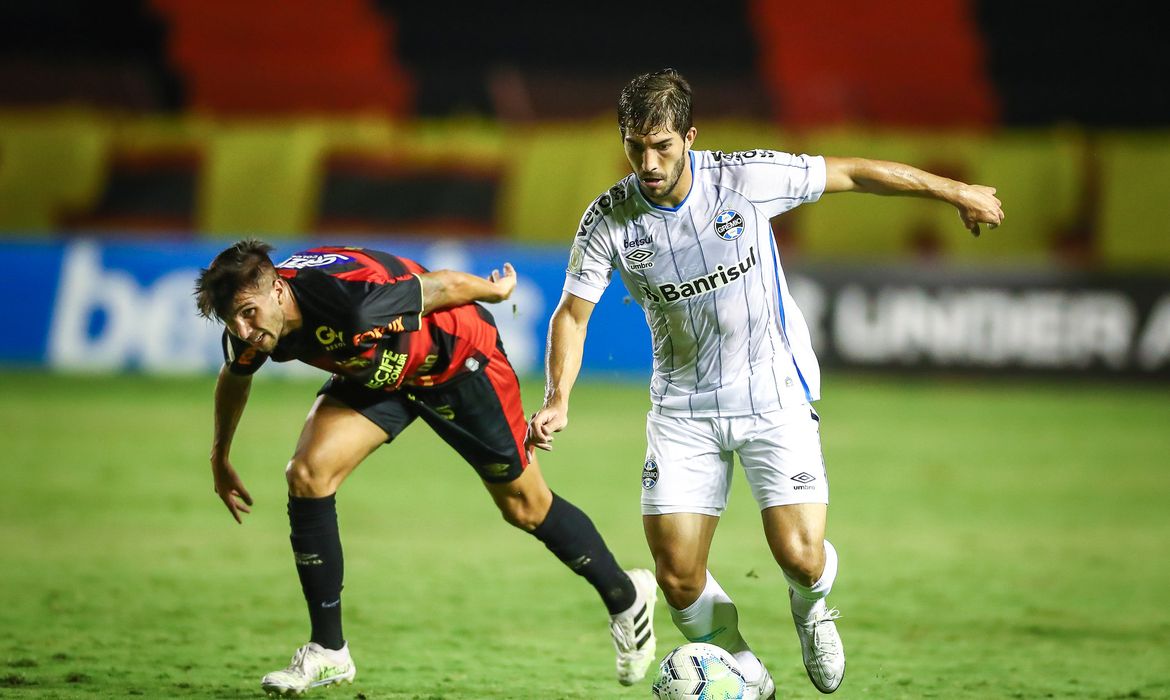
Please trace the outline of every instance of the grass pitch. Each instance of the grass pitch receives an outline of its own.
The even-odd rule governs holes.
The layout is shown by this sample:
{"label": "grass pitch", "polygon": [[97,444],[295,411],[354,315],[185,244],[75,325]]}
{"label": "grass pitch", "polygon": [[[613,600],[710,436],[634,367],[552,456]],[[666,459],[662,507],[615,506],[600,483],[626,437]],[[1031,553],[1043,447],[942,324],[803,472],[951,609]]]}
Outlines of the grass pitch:
{"label": "grass pitch", "polygon": [[[832,484],[829,532],[843,559],[832,603],[843,611],[840,627],[850,660],[839,698],[1170,698],[1170,395],[1165,387],[882,379],[837,375],[826,380],[822,433]],[[259,697],[259,676],[282,666],[307,636],[307,621],[287,542],[283,470],[317,383],[257,379],[232,458],[256,500],[255,512],[239,527],[213,494],[208,466],[212,379],[97,378],[0,373],[0,421],[5,439],[0,522],[0,698]],[[649,698],[649,682],[627,690],[615,684],[605,612],[592,590],[562,567],[536,540],[504,525],[470,469],[421,424],[364,463],[338,494],[346,567],[346,631],[359,669],[356,685],[314,694],[339,698],[462,699]],[[580,385],[568,428],[542,466],[553,488],[588,511],[625,566],[649,566],[637,509],[647,391],[640,383]],[[739,605],[744,635],[769,665],[783,698],[819,698],[804,675],[779,573],[770,559],[741,473],[716,539],[711,568]],[[659,656],[683,641],[658,604]],[[535,407],[540,387],[528,384],[527,406]]]}

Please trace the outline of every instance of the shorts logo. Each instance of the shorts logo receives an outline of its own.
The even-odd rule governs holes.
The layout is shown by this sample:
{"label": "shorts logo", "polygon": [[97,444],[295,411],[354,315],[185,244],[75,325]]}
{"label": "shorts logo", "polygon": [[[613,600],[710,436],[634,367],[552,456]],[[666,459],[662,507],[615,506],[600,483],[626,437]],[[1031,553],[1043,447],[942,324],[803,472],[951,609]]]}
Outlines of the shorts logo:
{"label": "shorts logo", "polygon": [[817,479],[816,477],[806,472],[801,472],[789,478],[799,483],[799,485],[792,486],[794,490],[811,490],[815,487],[809,484]]}
{"label": "shorts logo", "polygon": [[654,262],[650,259],[654,257],[654,252],[650,250],[641,248],[633,251],[625,256],[631,270],[638,270],[653,267]]}
{"label": "shorts logo", "polygon": [[654,458],[650,457],[645,462],[642,474],[642,485],[643,489],[648,490],[652,489],[657,483],[659,476],[659,472],[657,464]]}
{"label": "shorts logo", "polygon": [[511,465],[506,463],[490,463],[482,466],[481,469],[490,476],[495,478],[499,478],[507,475]]}
{"label": "shorts logo", "polygon": [[728,209],[718,213],[714,221],[716,234],[720,236],[723,240],[732,241],[740,237],[745,229],[745,222],[743,217],[739,213],[734,210]]}
{"label": "shorts logo", "polygon": [[350,262],[354,258],[334,253],[328,253],[324,254],[297,254],[290,257],[277,265],[275,267],[286,269],[300,269],[325,266],[341,262]]}

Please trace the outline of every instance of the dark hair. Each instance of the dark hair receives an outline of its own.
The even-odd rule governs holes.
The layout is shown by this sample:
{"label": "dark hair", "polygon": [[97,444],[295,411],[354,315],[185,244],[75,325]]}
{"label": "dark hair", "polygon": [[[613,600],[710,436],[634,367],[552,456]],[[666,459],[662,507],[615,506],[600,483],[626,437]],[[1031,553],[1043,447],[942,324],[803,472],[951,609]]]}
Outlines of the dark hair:
{"label": "dark hair", "polygon": [[195,286],[196,302],[200,316],[210,319],[226,320],[230,316],[233,302],[241,290],[256,288],[263,276],[270,271],[274,274],[275,268],[268,254],[274,247],[257,239],[246,239],[237,242],[217,255],[208,268],[201,270]]}
{"label": "dark hair", "polygon": [[618,100],[618,124],[624,134],[628,132],[645,135],[665,127],[684,135],[692,128],[692,92],[689,84],[677,71],[669,68],[637,76],[624,87]]}

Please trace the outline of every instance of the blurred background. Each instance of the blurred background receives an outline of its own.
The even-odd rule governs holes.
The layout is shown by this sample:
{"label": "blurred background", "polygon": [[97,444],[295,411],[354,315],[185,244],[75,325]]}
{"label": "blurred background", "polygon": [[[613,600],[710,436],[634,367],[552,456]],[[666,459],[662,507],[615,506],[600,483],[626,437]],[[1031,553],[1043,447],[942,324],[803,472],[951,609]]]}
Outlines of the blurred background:
{"label": "blurred background", "polygon": [[[373,245],[439,267],[485,274],[509,259],[521,273],[515,297],[493,310],[532,411],[540,399],[544,338],[582,211],[627,171],[615,123],[616,95],[633,75],[673,65],[693,84],[699,149],[773,150],[896,160],[999,189],[1007,222],[973,240],[948,205],[841,193],[773,220],[789,280],[826,371],[821,430],[834,489],[830,534],[847,564],[833,593],[851,659],[841,698],[1170,698],[1170,519],[1170,400],[1170,53],[1155,3],[979,0],[668,3],[467,3],[352,0],[0,0],[0,294],[6,301],[0,341],[0,476],[0,630],[0,697],[253,697],[260,674],[278,667],[305,630],[287,548],[283,467],[322,374],[297,362],[264,367],[231,454],[257,505],[242,528],[217,503],[206,472],[221,327],[196,317],[191,290],[199,269],[236,238],[259,235],[276,245],[278,259],[320,242]],[[646,686],[615,691],[610,645],[591,591],[501,523],[473,476],[430,431],[418,428],[370,460],[340,494],[346,552],[347,630],[362,669],[354,697],[476,699],[648,697]],[[589,513],[625,566],[651,565],[637,520],[651,347],[642,312],[616,280],[593,314],[571,425],[541,462],[552,484]],[[759,517],[743,480],[737,480],[710,565],[741,606],[745,634],[766,659],[784,697],[813,698],[781,600],[785,586],[759,533]],[[659,654],[681,640],[659,609]]]}
{"label": "blurred background", "polygon": [[[0,285],[25,299],[0,347],[0,362],[74,368],[202,371],[216,367],[215,329],[191,324],[190,279],[224,243],[249,234],[272,239],[281,254],[324,240],[381,244],[425,263],[486,273],[506,257],[518,261],[527,280],[505,329],[521,370],[539,370],[545,320],[558,299],[566,251],[583,208],[627,171],[615,128],[615,97],[630,76],[669,65],[693,82],[700,148],[733,150],[756,148],[901,160],[962,180],[997,186],[1009,217],[1004,227],[973,242],[945,205],[847,195],[797,210],[774,221],[798,295],[827,366],[1170,376],[1170,91],[1164,86],[1170,60],[1149,3],[1008,2],[1004,0],[906,0],[804,4],[765,0],[678,4],[657,13],[626,3],[482,3],[453,12],[446,4],[368,0],[43,0],[0,3],[0,247],[16,269]],[[641,314],[611,292],[586,370],[644,375],[650,366]]]}

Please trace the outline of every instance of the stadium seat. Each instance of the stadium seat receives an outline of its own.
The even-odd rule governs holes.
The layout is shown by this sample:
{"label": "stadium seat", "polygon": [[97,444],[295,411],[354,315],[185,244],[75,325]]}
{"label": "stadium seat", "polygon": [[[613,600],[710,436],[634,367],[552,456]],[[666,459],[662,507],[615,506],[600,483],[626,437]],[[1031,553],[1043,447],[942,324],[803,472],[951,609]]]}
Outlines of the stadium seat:
{"label": "stadium seat", "polygon": [[771,90],[777,114],[786,128],[805,128],[844,124],[914,127],[990,126],[998,121],[994,88],[984,70],[982,41],[975,19],[971,0],[896,0],[880,3],[849,2],[829,4],[779,3],[768,0],[753,0],[751,6],[760,54],[760,71]]}
{"label": "stadium seat", "polygon": [[373,9],[366,0],[302,0],[295,2],[268,0],[240,3],[225,0],[153,0],[153,4],[172,25],[172,39],[168,50],[187,81],[190,108],[218,114],[325,113],[368,111],[399,117],[409,112],[411,86],[406,71],[397,62],[395,52],[395,25],[391,16]]}

